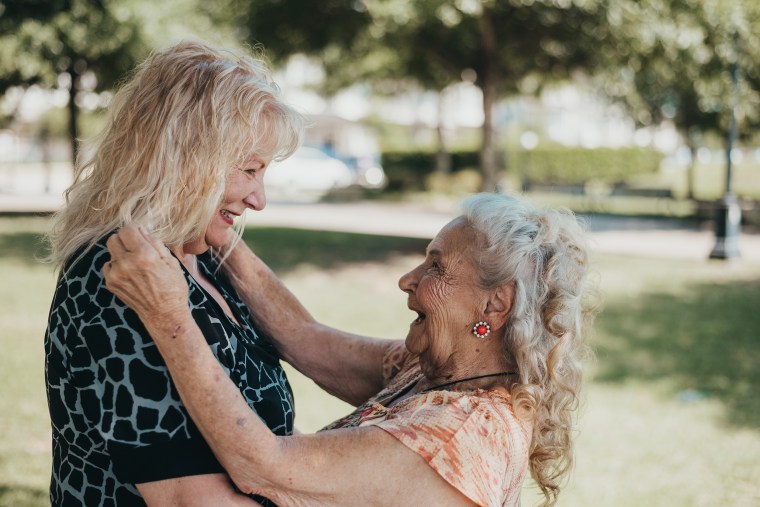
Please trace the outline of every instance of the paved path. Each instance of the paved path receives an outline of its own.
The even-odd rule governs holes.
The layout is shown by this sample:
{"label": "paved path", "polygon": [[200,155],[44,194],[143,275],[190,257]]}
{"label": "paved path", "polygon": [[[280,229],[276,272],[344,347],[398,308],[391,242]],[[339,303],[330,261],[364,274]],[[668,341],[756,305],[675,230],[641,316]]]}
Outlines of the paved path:
{"label": "paved path", "polygon": [[[368,201],[348,203],[306,203],[273,201],[262,212],[248,213],[247,220],[250,225],[276,226],[432,238],[443,225],[457,215],[457,204],[446,201],[430,203],[399,203]],[[649,257],[706,260],[715,243],[714,232],[710,229],[698,229],[691,223],[673,219],[626,218],[605,216],[587,216],[592,246],[600,252]],[[49,212],[58,209],[63,202],[59,196],[20,195],[14,196],[0,194],[0,212]],[[738,241],[743,260],[760,263],[760,234],[743,233]]]}
{"label": "paved path", "polygon": [[[311,204],[271,202],[263,212],[250,213],[247,218],[249,224],[296,227],[323,230],[333,230],[432,238],[442,226],[458,214],[457,206],[449,203],[433,204],[393,203],[381,202],[341,203],[330,204],[324,203]],[[602,216],[585,216],[589,226],[592,247],[601,252],[648,257],[706,260],[715,243],[714,232],[710,229],[698,229],[691,223],[675,219],[633,218]],[[743,259],[760,262],[760,234],[745,234],[740,237],[740,249]]]}

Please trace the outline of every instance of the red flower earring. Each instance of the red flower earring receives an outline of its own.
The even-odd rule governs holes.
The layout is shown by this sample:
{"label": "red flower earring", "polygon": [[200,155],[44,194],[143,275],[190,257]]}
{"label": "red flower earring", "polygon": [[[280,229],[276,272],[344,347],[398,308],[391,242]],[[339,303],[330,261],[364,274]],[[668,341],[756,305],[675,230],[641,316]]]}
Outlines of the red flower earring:
{"label": "red flower earring", "polygon": [[489,323],[482,321],[478,321],[480,322],[476,322],[472,328],[472,333],[478,338],[483,338],[487,337],[490,333],[491,329]]}

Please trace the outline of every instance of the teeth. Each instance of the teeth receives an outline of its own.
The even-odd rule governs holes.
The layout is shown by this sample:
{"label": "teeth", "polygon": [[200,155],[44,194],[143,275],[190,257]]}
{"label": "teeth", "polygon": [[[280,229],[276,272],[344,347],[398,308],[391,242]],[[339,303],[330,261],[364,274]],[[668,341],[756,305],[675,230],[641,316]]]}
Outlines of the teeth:
{"label": "teeth", "polygon": [[230,219],[234,219],[233,218],[230,213],[230,212],[224,209],[222,209],[221,212],[223,215]]}
{"label": "teeth", "polygon": [[415,319],[414,323],[419,323],[425,320],[425,315],[417,311],[418,315],[417,319]]}

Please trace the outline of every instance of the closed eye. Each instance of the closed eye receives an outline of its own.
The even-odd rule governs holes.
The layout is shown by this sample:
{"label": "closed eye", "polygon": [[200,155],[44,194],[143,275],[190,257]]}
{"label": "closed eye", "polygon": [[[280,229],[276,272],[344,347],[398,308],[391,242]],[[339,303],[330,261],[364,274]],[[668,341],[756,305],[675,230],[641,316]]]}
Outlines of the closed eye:
{"label": "closed eye", "polygon": [[242,169],[242,171],[248,175],[249,177],[253,177],[254,176],[259,172],[263,170],[265,166],[261,165],[257,166],[253,166]]}

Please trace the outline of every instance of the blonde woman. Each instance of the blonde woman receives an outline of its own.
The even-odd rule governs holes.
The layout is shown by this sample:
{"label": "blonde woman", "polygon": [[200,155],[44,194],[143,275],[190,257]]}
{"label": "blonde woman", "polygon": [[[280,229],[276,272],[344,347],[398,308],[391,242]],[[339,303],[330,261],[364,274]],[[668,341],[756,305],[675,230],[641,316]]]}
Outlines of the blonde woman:
{"label": "blonde woman", "polygon": [[404,342],[372,339],[336,330],[316,322],[264,264],[241,243],[234,247],[226,266],[260,326],[274,339],[284,358],[327,390],[358,408],[315,435],[277,436],[250,410],[234,384],[223,374],[186,306],[186,280],[160,241],[133,227],[126,227],[107,241],[115,262],[104,267],[107,286],[136,311],[155,340],[190,414],[231,478],[242,491],[264,495],[283,505],[447,505],[518,506],[523,481],[529,470],[546,497],[545,505],[554,505],[572,460],[573,417],[577,408],[582,372],[578,358],[594,309],[584,305],[590,290],[588,254],[581,228],[571,213],[537,208],[525,200],[484,193],[466,200],[462,215],[443,228],[429,246],[424,261],[398,281],[415,316]]}
{"label": "blonde woman", "polygon": [[51,505],[180,505],[199,504],[250,505],[256,502],[236,492],[182,404],[159,353],[136,314],[106,290],[101,270],[110,257],[104,242],[112,232],[127,223],[141,223],[166,245],[182,270],[186,291],[185,307],[204,336],[204,344],[251,411],[255,410],[272,434],[290,435],[293,428],[293,396],[273,345],[252,326],[249,311],[227,279],[218,271],[219,261],[213,252],[226,242],[235,218],[249,209],[260,210],[267,204],[262,181],[269,161],[286,157],[299,145],[304,119],[280,100],[279,91],[261,60],[217,50],[202,42],[190,41],[153,53],[114,96],[108,124],[96,142],[91,158],[77,167],[75,182],[67,192],[67,206],[54,217],[51,235],[52,257],[60,271],[45,338],[47,390],[52,428],[53,463],[50,492]]}

